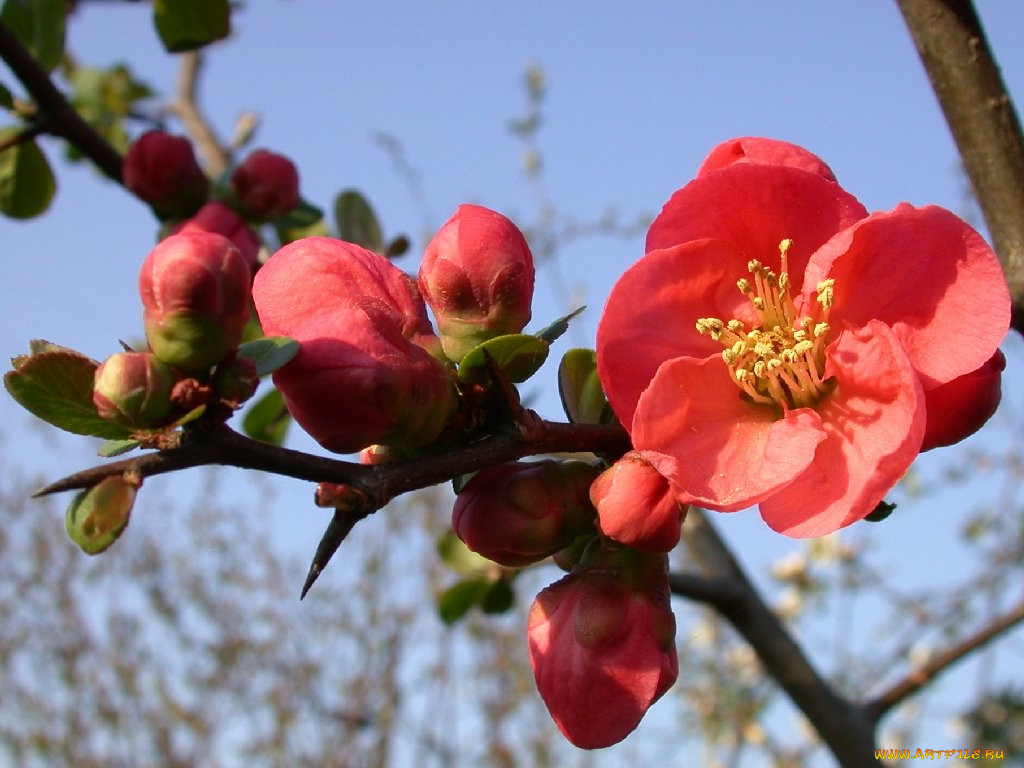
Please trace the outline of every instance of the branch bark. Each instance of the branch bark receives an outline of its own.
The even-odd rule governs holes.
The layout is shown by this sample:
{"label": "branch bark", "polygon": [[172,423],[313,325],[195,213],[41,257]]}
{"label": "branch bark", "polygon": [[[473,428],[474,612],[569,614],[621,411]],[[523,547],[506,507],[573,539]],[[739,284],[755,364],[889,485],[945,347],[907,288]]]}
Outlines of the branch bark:
{"label": "branch bark", "polygon": [[191,51],[181,54],[178,81],[177,96],[171,107],[182,122],[186,130],[198,147],[208,174],[215,178],[225,172],[230,164],[230,156],[223,143],[219,140],[210,124],[199,110],[197,96],[199,76],[203,61],[200,51]]}
{"label": "branch bark", "polygon": [[0,21],[0,56],[32,97],[39,111],[37,125],[46,133],[67,140],[93,162],[99,170],[112,180],[121,183],[122,156],[76,112],[64,96],[55,86],[47,73],[21,44],[6,24]]}
{"label": "branch bark", "polygon": [[707,595],[706,599],[737,631],[757,654],[767,673],[773,677],[810,722],[842,768],[859,768],[879,764],[875,757],[875,722],[868,717],[865,710],[838,694],[819,673],[782,623],[765,603],[707,517],[701,510],[691,508],[683,526],[683,538],[691,554],[713,583],[723,581],[732,585],[728,590],[721,590],[719,596]]}
{"label": "branch bark", "polygon": [[1018,116],[1004,83],[971,0],[896,0],[911,34],[958,148],[996,249],[1002,261],[1010,288],[1013,305],[1013,327],[1024,334],[1024,141]]}

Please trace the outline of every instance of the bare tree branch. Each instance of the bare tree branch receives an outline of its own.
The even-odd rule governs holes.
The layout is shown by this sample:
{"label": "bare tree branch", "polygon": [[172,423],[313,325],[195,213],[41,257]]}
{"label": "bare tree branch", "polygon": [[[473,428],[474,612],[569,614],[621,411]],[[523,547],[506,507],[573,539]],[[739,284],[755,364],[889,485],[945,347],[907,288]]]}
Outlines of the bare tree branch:
{"label": "bare tree branch", "polygon": [[0,56],[32,97],[39,111],[37,126],[48,134],[64,139],[72,144],[88,158],[107,176],[118,183],[122,182],[121,176],[122,156],[104,138],[85,122],[64,96],[54,85],[50,77],[18,40],[6,24],[0,21]]}
{"label": "bare tree branch", "polygon": [[877,722],[891,709],[919,691],[933,681],[937,676],[1002,634],[1024,622],[1024,600],[1011,610],[999,616],[978,631],[938,654],[928,662],[913,670],[905,677],[876,698],[864,705],[865,712],[870,719]]}
{"label": "bare tree branch", "polygon": [[725,543],[701,510],[691,507],[683,526],[683,537],[691,554],[709,578],[732,583],[729,598],[707,600],[739,633],[756,653],[764,667],[808,719],[843,768],[859,768],[879,764],[874,756],[875,742],[874,723],[862,709],[838,694],[818,672],[779,619],[764,602]]}
{"label": "bare tree branch", "polygon": [[1007,276],[1013,303],[1013,327],[1024,333],[1024,141],[1018,116],[1004,83],[971,0],[896,0],[907,24],[951,130]]}
{"label": "bare tree branch", "polygon": [[230,165],[230,156],[226,148],[199,109],[197,100],[198,80],[203,61],[200,51],[191,51],[181,54],[177,97],[170,107],[181,120],[187,132],[198,147],[207,171],[211,176],[216,177],[223,173]]}

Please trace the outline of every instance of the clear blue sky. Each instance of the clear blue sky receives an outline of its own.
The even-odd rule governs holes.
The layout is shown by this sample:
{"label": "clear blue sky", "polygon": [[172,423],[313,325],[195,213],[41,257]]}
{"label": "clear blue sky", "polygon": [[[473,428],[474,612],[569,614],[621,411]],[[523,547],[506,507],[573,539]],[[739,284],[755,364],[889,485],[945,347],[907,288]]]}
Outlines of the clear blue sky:
{"label": "clear blue sky", "polygon": [[[355,3],[332,0],[251,0],[235,19],[235,37],[209,51],[201,101],[223,137],[241,112],[254,109],[263,117],[256,143],[294,158],[307,199],[327,207],[338,189],[356,186],[373,201],[389,233],[408,232],[421,250],[424,228],[439,226],[460,202],[475,201],[527,221],[536,211],[507,123],[524,109],[523,71],[530,64],[541,65],[550,84],[540,140],[548,195],[565,215],[588,221],[613,205],[627,218],[656,213],[671,192],[688,181],[706,152],[720,140],[739,135],[768,135],[802,144],[826,159],[842,184],[872,209],[888,209],[903,200],[968,212],[955,149],[895,4],[890,0],[851,2],[737,0],[733,2],[514,2]],[[135,285],[138,266],[154,242],[155,225],[142,205],[86,168],[58,164],[58,195],[48,215],[23,224],[0,219],[3,279],[0,283],[0,353],[5,359],[26,350],[28,338],[43,337],[101,358],[116,350],[116,340],[138,336],[140,310]],[[127,59],[139,77],[165,93],[174,88],[175,61],[163,53],[150,27],[149,4],[83,3],[70,25],[68,47],[83,64],[107,65]],[[642,254],[642,236],[629,241],[589,238],[563,251],[560,271],[591,308],[573,331],[572,344],[591,345],[600,308],[615,277]],[[36,433],[31,418],[4,396],[0,398],[0,434],[20,464],[56,476],[92,462],[91,443]],[[977,4],[1012,94],[1024,99],[1024,5],[1016,0],[979,0]],[[396,137],[421,180],[430,211],[424,212],[373,137],[380,131]],[[766,534],[753,514],[729,516],[728,532],[773,557],[789,543]],[[538,280],[537,327],[562,313],[565,298],[554,295],[543,269]],[[920,546],[920,525],[893,523],[890,534],[901,547]],[[287,535],[309,553],[320,535],[318,514],[307,530]],[[310,488],[291,482],[289,506],[308,503]],[[1010,388],[1020,381],[1021,344],[1011,350]],[[558,417],[550,394],[540,401],[545,416]],[[416,253],[400,264],[414,270]],[[10,74],[0,68],[0,80],[11,86]],[[540,383],[553,392],[551,372]]]}

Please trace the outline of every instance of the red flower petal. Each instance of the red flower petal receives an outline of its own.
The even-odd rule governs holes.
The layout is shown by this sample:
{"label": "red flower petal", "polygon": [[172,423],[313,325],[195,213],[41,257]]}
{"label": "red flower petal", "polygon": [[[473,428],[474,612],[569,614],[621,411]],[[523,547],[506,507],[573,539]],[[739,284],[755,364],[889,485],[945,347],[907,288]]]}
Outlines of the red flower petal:
{"label": "red flower petal", "polygon": [[590,499],[597,510],[599,530],[606,536],[631,548],[650,553],[665,553],[674,548],[680,540],[680,527],[687,508],[679,503],[667,480],[648,462],[631,450],[597,477],[590,486]]}
{"label": "red flower petal", "polygon": [[631,429],[633,447],[682,493],[680,500],[727,512],[748,507],[778,491],[803,472],[814,458],[816,446],[826,437],[818,414],[810,408],[795,409],[781,416],[775,409],[746,402],[730,379],[728,369],[719,357],[700,360],[681,358],[664,363],[640,399]]}
{"label": "red flower petal", "polygon": [[[653,222],[647,236],[646,250],[650,251],[697,239],[710,238],[732,241],[749,259],[756,259],[777,271],[779,264],[779,244],[786,238],[795,244],[789,252],[790,275],[794,285],[801,285],[804,268],[811,254],[836,233],[868,215],[867,211],[855,198],[836,184],[818,175],[791,167],[737,164],[694,180],[673,195]],[[745,270],[732,279],[745,277]]]}
{"label": "red flower petal", "polygon": [[1001,375],[1006,363],[1004,354],[998,348],[994,355],[977,370],[959,377],[925,393],[927,416],[927,426],[921,450],[925,451],[935,447],[951,445],[973,434],[995,413],[1001,398]]}
{"label": "red flower petal", "polygon": [[735,280],[746,273],[748,257],[724,241],[701,240],[649,253],[620,277],[608,299],[597,332],[597,367],[606,395],[622,425],[631,425],[637,401],[663,361],[684,356],[701,358],[721,353],[722,345],[697,332],[695,325],[699,317],[751,318],[750,302],[736,288]]}
{"label": "red flower petal", "polygon": [[976,369],[987,361],[1008,330],[1010,311],[1008,291],[999,261],[981,236],[951,212],[934,206],[918,208],[903,204],[892,211],[876,213],[833,238],[813,255],[805,280],[804,295],[812,293],[816,282],[827,277],[835,279],[835,302],[829,319],[834,325],[842,321],[860,327],[875,318],[892,327],[927,390]]}
{"label": "red flower petal", "polygon": [[812,463],[803,473],[760,505],[761,515],[772,529],[794,537],[823,536],[870,514],[918,455],[925,427],[924,395],[917,377],[895,333],[880,321],[871,321],[863,328],[843,332],[827,351],[826,375],[838,383],[831,395],[816,406],[827,439],[819,444]]}
{"label": "red flower petal", "polygon": [[835,176],[829,167],[817,156],[805,149],[789,142],[757,137],[743,137],[725,141],[712,149],[695,176],[699,177],[709,172],[738,163],[748,163],[766,165],[793,167],[816,174],[830,181],[835,181]]}

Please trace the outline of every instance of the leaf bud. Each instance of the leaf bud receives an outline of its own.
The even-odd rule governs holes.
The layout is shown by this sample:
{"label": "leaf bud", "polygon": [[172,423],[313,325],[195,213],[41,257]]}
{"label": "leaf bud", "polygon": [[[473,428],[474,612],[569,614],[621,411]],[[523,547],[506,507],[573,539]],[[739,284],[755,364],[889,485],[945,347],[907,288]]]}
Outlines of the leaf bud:
{"label": "leaf bud", "polygon": [[174,372],[150,352],[125,352],[111,355],[95,370],[92,400],[101,417],[130,427],[147,428],[159,426],[167,417],[171,409],[170,395],[175,382]]}
{"label": "leaf bud", "polygon": [[65,513],[65,529],[72,541],[88,554],[95,555],[105,551],[121,534],[127,526],[139,483],[127,480],[123,475],[111,475],[75,496]]}

